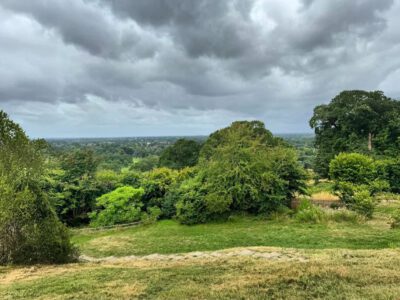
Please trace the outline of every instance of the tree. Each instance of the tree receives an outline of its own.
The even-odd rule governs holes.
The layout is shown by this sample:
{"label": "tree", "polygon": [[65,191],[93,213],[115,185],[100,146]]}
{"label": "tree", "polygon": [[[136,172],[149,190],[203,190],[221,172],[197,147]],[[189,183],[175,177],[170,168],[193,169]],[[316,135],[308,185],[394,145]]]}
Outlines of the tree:
{"label": "tree", "polygon": [[329,172],[332,179],[338,182],[349,182],[355,184],[368,184],[372,181],[377,178],[377,170],[373,159],[368,156],[357,153],[341,153],[334,158],[330,163],[330,167]]}
{"label": "tree", "polygon": [[136,189],[129,186],[123,186],[125,187],[120,187],[109,193],[103,195],[96,200],[96,205],[99,209],[89,214],[92,226],[103,226],[127,223],[138,221],[140,220],[142,214],[141,212],[143,205],[141,198],[144,192],[142,188]]}
{"label": "tree", "polygon": [[[253,213],[268,213],[282,206],[288,206],[295,192],[301,191],[304,186],[304,172],[298,163],[295,152],[287,147],[279,140],[274,138],[270,132],[266,130],[263,124],[257,121],[245,122],[234,122],[232,126],[213,133],[206,142],[201,154],[197,177],[189,180],[192,189],[182,190],[181,199],[177,204],[178,219],[183,223],[192,223],[225,216],[234,211],[245,211]],[[186,182],[183,186],[187,186]]]}
{"label": "tree", "polygon": [[143,174],[143,177],[141,181],[141,186],[144,190],[144,194],[142,199],[145,207],[145,209],[155,206],[161,208],[163,199],[166,194],[169,190],[177,181],[179,177],[179,171],[163,167],[164,168],[158,168]]}
{"label": "tree", "polygon": [[52,263],[65,262],[74,258],[75,251],[69,240],[68,232],[58,219],[41,188],[41,178],[43,174],[43,159],[41,154],[43,142],[29,140],[20,126],[9,119],[6,113],[0,110],[0,264],[15,263]]}
{"label": "tree", "polygon": [[143,172],[149,171],[155,168],[156,168],[159,163],[159,157],[155,155],[151,155],[143,158],[134,158],[130,167],[131,171],[132,170]]}
{"label": "tree", "polygon": [[196,165],[198,160],[199,154],[201,148],[201,144],[197,142],[192,140],[182,139],[178,139],[174,144],[166,148],[162,153],[160,157],[159,165],[162,167],[166,167],[174,169],[181,169],[185,167],[191,167]]}
{"label": "tree", "polygon": [[310,126],[315,130],[316,138],[315,143],[317,150],[315,169],[321,176],[327,177],[329,168],[329,163],[335,156],[341,152],[350,152],[369,153],[377,155],[388,155],[395,156],[400,153],[400,103],[387,97],[380,91],[369,92],[368,91],[344,91],[337,96],[328,104],[315,107],[313,116],[310,121]]}
{"label": "tree", "polygon": [[341,153],[334,158],[330,163],[330,170],[329,168],[330,177],[334,180],[335,184],[334,188],[340,199],[348,208],[358,212],[371,219],[376,203],[373,196],[378,192],[389,188],[389,183],[385,180],[381,180],[378,170],[378,163],[374,161],[371,157],[357,153]]}
{"label": "tree", "polygon": [[98,160],[93,151],[86,148],[80,150],[76,150],[66,154],[61,157],[60,164],[61,168],[60,172],[54,173],[50,175],[50,180],[47,186],[48,191],[51,196],[51,201],[56,209],[58,215],[62,221],[70,226],[78,226],[89,222],[88,214],[95,208],[95,199],[104,192],[102,184],[97,184],[95,176],[98,164]]}

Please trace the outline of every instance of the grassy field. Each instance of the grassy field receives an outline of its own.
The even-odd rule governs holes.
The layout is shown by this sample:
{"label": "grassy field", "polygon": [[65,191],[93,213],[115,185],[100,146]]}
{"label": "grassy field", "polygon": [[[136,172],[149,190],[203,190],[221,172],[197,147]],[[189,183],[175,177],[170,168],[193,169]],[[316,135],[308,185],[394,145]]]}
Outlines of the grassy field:
{"label": "grassy field", "polygon": [[400,207],[400,201],[383,201],[378,208],[373,220],[362,222],[338,222],[328,221],[321,224],[298,223],[294,219],[280,218],[269,220],[247,216],[236,216],[225,222],[191,226],[182,226],[173,221],[161,221],[152,225],[93,232],[75,231],[73,239],[84,255],[92,257],[91,262],[55,266],[9,267],[0,268],[0,299],[221,299],[400,299],[400,229],[390,229],[390,214]]}
{"label": "grassy field", "polygon": [[[19,269],[0,269],[0,299],[7,299],[312,299],[400,299],[400,250],[305,250],[294,250],[290,259],[276,260],[246,257],[216,258],[211,259],[193,258],[182,261],[144,261],[146,260],[77,264]],[[303,260],[296,260],[296,255],[301,256]],[[269,249],[276,252],[280,249]]]}
{"label": "grassy field", "polygon": [[357,223],[341,222],[328,222],[320,224],[310,224],[298,222],[291,219],[275,220],[268,220],[252,217],[245,217],[237,216],[226,222],[206,224],[191,226],[180,225],[176,222],[171,220],[164,220],[152,225],[131,228],[89,232],[81,231],[75,233],[73,240],[81,250],[82,254],[95,257],[113,256],[144,255],[155,253],[163,254],[196,251],[205,251],[236,247],[255,246],[267,246],[293,248],[323,249],[329,248],[366,249],[400,248],[400,230],[390,229],[389,213],[399,205],[399,203],[381,204],[374,219],[370,221]]}

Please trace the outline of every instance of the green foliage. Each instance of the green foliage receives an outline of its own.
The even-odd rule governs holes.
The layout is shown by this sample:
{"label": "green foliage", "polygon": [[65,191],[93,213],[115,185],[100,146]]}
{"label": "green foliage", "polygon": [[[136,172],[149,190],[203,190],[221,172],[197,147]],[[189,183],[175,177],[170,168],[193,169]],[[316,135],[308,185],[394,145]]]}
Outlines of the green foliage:
{"label": "green foliage", "polygon": [[144,174],[141,182],[141,186],[144,190],[143,201],[145,208],[155,206],[161,207],[163,198],[170,189],[177,181],[179,171],[170,169],[164,167],[162,168],[158,168]]}
{"label": "green foliage", "polygon": [[103,195],[96,200],[96,206],[100,209],[89,214],[91,221],[91,226],[97,227],[98,226],[106,226],[134,222],[140,220],[141,216],[141,209],[143,205],[140,198],[144,195],[144,190],[140,188],[138,189],[128,186],[120,187],[109,193]]}
{"label": "green foliage", "polygon": [[359,214],[353,211],[349,210],[345,208],[339,208],[337,209],[331,210],[329,214],[327,215],[329,220],[340,223],[341,222],[351,223],[356,224],[362,221],[363,219]]}
{"label": "green foliage", "polygon": [[191,167],[196,165],[198,160],[199,154],[201,148],[201,144],[195,141],[191,140],[183,139],[179,139],[172,145],[166,148],[162,153],[160,157],[159,164],[162,167],[167,167],[173,169],[181,169],[185,167]]}
{"label": "green foliage", "polygon": [[330,163],[329,171],[330,177],[334,180],[338,182],[348,182],[356,184],[368,184],[372,181],[377,177],[377,173],[375,165],[373,159],[365,155],[360,154],[356,153],[339,153]]}
{"label": "green foliage", "polygon": [[98,169],[107,169],[116,171],[120,171],[124,167],[128,166],[132,161],[132,157],[139,158],[143,158],[149,156],[159,156],[165,148],[173,144],[178,139],[175,137],[136,137],[134,138],[103,138],[65,139],[47,140],[52,147],[47,151],[49,157],[57,159],[65,154],[90,148],[94,152],[95,156],[100,158]]}
{"label": "green foliage", "polygon": [[98,164],[98,159],[90,149],[82,149],[63,155],[60,160],[61,172],[51,172],[44,188],[49,192],[51,202],[55,208],[60,219],[69,226],[78,226],[89,222],[88,214],[95,208],[95,199],[103,193],[111,190],[114,188],[113,184],[116,184],[116,179],[109,178],[116,175],[109,171],[105,171],[99,174],[99,182],[96,182],[96,171]]}
{"label": "green foliage", "polygon": [[122,176],[116,172],[112,170],[101,170],[95,173],[95,182],[96,186],[99,191],[100,194],[104,194],[109,192],[117,188],[117,187],[121,186]]}
{"label": "green foliage", "polygon": [[204,197],[206,193],[205,189],[198,177],[197,177],[186,180],[179,187],[179,188],[176,192],[176,199],[179,199],[176,204],[176,215],[179,222],[183,224],[190,225],[194,224],[203,223],[210,219],[210,214],[207,209],[207,205]]}
{"label": "green foliage", "polygon": [[120,184],[122,185],[126,185],[131,186],[136,188],[141,186],[140,185],[142,174],[136,171],[124,170],[124,168],[121,172],[120,177]]}
{"label": "green foliage", "polygon": [[369,190],[365,189],[359,189],[354,192],[353,200],[349,207],[355,211],[368,218],[372,218],[373,213],[376,206],[376,203]]}
{"label": "green foliage", "polygon": [[348,182],[339,182],[336,189],[340,199],[346,206],[348,208],[355,211],[368,218],[372,217],[374,210],[377,204],[371,193],[369,185],[356,185],[352,183]]}
{"label": "green foliage", "polygon": [[391,224],[391,228],[395,229],[396,228],[400,228],[400,209],[398,210],[394,213],[393,212],[392,219],[393,219]]}
{"label": "green foliage", "polygon": [[300,222],[309,223],[320,223],[326,221],[327,217],[325,212],[319,207],[315,205],[312,204],[310,200],[306,199],[302,199],[300,202],[295,215],[295,219]]}
{"label": "green foliage", "polygon": [[159,163],[159,157],[154,155],[152,155],[142,158],[134,158],[130,167],[131,170],[142,172],[150,171],[157,167]]}
{"label": "green foliage", "polygon": [[255,121],[251,122],[234,122],[232,126],[213,133],[206,142],[202,150],[196,180],[190,180],[188,184],[193,185],[190,191],[183,190],[177,205],[177,215],[179,220],[184,223],[204,222],[210,219],[225,217],[232,211],[245,211],[253,213],[265,213],[270,212],[283,205],[288,205],[295,192],[304,190],[304,173],[293,150],[285,147],[279,139],[275,139],[270,132],[266,130],[262,122]]}
{"label": "green foliage", "polygon": [[380,169],[382,169],[382,164],[374,162],[372,158],[361,154],[353,153],[341,153],[332,160],[330,164],[330,175],[335,181],[335,188],[341,200],[348,208],[357,212],[369,218],[371,218],[377,202],[374,200],[373,196],[378,193],[389,189],[390,186],[388,182],[379,178]]}
{"label": "green foliage", "polygon": [[400,193],[400,158],[394,158],[390,159],[387,159],[381,160],[377,162],[377,167],[379,175],[380,178],[387,181],[388,182],[390,187],[390,191],[394,193]]}
{"label": "green foliage", "polygon": [[329,163],[335,156],[341,152],[353,152],[366,153],[368,152],[379,155],[388,155],[394,157],[400,153],[400,103],[387,97],[380,91],[369,92],[363,91],[344,91],[337,96],[327,105],[322,105],[315,107],[313,116],[310,121],[310,126],[315,129],[316,138],[315,143],[317,150],[315,169],[322,177],[327,177],[329,169]]}
{"label": "green foliage", "polygon": [[273,137],[272,133],[266,129],[264,123],[260,121],[236,121],[231,124],[231,126],[218,130],[210,135],[204,144],[201,150],[200,155],[200,159],[207,160],[211,158],[213,154],[218,148],[231,144],[232,135],[236,136],[234,138],[239,144],[242,142],[242,147],[248,146],[254,141],[262,145],[269,146],[276,146],[283,143],[282,139]]}
{"label": "green foliage", "polygon": [[155,223],[158,220],[162,213],[161,209],[158,207],[151,207],[147,209],[147,213],[143,213],[141,217],[141,220],[142,224],[146,225]]}
{"label": "green foliage", "polygon": [[0,110],[0,264],[57,263],[66,262],[73,259],[76,253],[69,240],[67,229],[60,223],[41,188],[41,180],[43,172],[43,161],[41,153],[43,142],[30,141],[21,128],[9,119],[4,112]]}

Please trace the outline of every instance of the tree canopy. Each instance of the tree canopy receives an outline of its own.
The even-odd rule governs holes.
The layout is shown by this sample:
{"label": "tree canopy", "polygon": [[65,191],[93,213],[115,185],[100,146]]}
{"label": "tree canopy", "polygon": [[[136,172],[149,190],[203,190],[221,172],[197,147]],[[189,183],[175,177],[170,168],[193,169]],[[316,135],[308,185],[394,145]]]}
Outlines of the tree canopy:
{"label": "tree canopy", "polygon": [[74,256],[74,249],[70,243],[68,234],[65,227],[60,223],[41,188],[41,179],[43,172],[43,159],[41,153],[44,144],[40,141],[31,141],[25,134],[21,127],[9,119],[7,114],[0,110],[0,264],[15,263],[43,263],[66,262]]}
{"label": "tree canopy", "polygon": [[177,214],[181,222],[191,224],[205,221],[211,218],[218,218],[235,211],[245,211],[253,213],[268,213],[282,206],[287,206],[296,191],[302,191],[304,174],[297,160],[296,154],[292,149],[285,147],[281,141],[277,139],[265,128],[263,123],[258,121],[234,122],[231,126],[213,133],[206,142],[202,150],[197,175],[181,185],[180,200],[177,204]]}
{"label": "tree canopy", "polygon": [[181,169],[185,167],[191,167],[197,164],[199,153],[201,148],[201,144],[193,140],[182,139],[178,139],[174,144],[166,148],[162,153],[160,157],[160,163],[159,161],[160,166],[175,169]]}
{"label": "tree canopy", "polygon": [[400,103],[387,97],[380,91],[366,92],[368,91],[353,90],[355,91],[343,91],[338,95],[328,104],[315,107],[313,116],[310,121],[310,126],[315,130],[316,138],[315,143],[317,150],[315,169],[320,175],[325,177],[328,175],[329,163],[335,156],[341,152],[350,152],[369,153],[377,155],[384,155],[395,156],[400,153]]}

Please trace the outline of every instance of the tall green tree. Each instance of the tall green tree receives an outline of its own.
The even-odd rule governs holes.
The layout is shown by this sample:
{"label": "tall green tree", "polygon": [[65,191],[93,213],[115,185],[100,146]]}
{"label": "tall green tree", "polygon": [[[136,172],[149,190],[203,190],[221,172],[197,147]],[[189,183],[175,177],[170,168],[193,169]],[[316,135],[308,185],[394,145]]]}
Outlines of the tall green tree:
{"label": "tall green tree", "polygon": [[380,91],[375,91],[371,92],[355,90],[356,91],[343,91],[338,95],[328,104],[315,107],[313,116],[310,121],[310,126],[315,130],[316,138],[315,143],[317,150],[315,169],[320,175],[324,177],[328,176],[329,163],[335,156],[341,152],[351,152],[368,153],[376,155],[386,155],[395,156],[400,153],[400,103],[387,97]]}
{"label": "tall green tree", "polygon": [[89,223],[89,218],[88,214],[95,208],[96,199],[103,191],[103,186],[99,185],[95,178],[95,174],[98,164],[98,160],[92,150],[88,149],[81,149],[68,153],[61,157],[61,172],[53,174],[53,180],[48,188],[51,196],[52,202],[56,209],[57,213],[62,221],[70,226],[77,226]]}
{"label": "tall green tree", "polygon": [[201,144],[197,142],[192,140],[182,139],[178,139],[174,144],[166,148],[161,154],[159,163],[161,167],[165,167],[175,169],[181,169],[187,167],[191,167],[196,165],[198,160],[199,154],[201,148]]}
{"label": "tall green tree", "polygon": [[281,140],[274,138],[270,132],[266,130],[263,123],[258,121],[249,122],[243,121],[241,122],[234,122],[231,126],[213,133],[206,142],[201,154],[197,176],[193,179],[189,179],[187,183],[182,184],[182,188],[179,194],[181,199],[177,204],[178,219],[183,223],[189,224],[199,222],[203,222],[209,219],[225,216],[234,211],[245,211],[253,213],[267,213],[273,211],[281,206],[288,206],[295,192],[302,191],[304,184],[304,172],[297,160],[295,152],[284,144]]}
{"label": "tall green tree", "polygon": [[58,219],[41,187],[41,178],[43,174],[43,159],[41,153],[43,146],[43,141],[30,141],[19,125],[10,120],[6,113],[0,110],[0,264],[15,263],[45,263],[64,262],[70,260],[74,254],[74,250],[69,240],[67,230]]}

